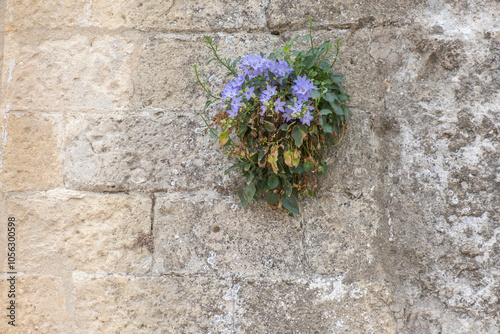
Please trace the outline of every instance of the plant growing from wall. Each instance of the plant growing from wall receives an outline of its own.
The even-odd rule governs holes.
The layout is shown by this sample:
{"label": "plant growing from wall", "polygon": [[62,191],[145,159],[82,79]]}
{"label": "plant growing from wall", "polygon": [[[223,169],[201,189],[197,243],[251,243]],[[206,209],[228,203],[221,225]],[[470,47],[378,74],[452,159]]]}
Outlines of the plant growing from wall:
{"label": "plant growing from wall", "polygon": [[264,198],[272,208],[281,208],[292,214],[299,214],[298,198],[307,194],[311,198],[318,185],[318,176],[326,173],[325,155],[328,149],[337,146],[346,129],[346,115],[352,114],[346,104],[350,97],[342,91],[343,76],[334,73],[332,67],[336,63],[341,45],[338,39],[334,46],[330,41],[326,41],[317,47],[313,46],[311,18],[309,16],[309,34],[301,37],[311,43],[308,51],[293,50],[292,45],[298,38],[294,38],[282,48],[265,57],[262,53],[258,55],[249,55],[233,60],[219,56],[218,47],[210,37],[204,35],[205,41],[213,56],[206,64],[215,61],[227,69],[227,76],[234,77],[219,94],[215,94],[207,87],[208,80],[199,78],[205,73],[198,71],[198,65],[194,65],[196,80],[209,97],[204,109],[219,101],[221,109],[209,124],[203,117],[212,137],[218,139],[224,154],[238,159],[225,173],[240,168],[246,183],[237,193],[245,210],[251,201]]}

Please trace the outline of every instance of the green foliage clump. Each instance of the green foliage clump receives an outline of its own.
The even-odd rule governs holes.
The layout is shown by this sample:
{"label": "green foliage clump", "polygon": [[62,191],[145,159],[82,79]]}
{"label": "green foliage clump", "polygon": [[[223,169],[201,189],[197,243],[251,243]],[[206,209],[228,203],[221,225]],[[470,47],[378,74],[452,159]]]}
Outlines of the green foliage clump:
{"label": "green foliage clump", "polygon": [[[234,77],[220,94],[214,95],[207,85],[208,79],[201,81],[197,65],[193,65],[197,81],[209,97],[205,107],[220,101],[221,111],[214,117],[212,126],[203,118],[212,136],[218,138],[221,147],[225,148],[224,154],[239,159],[225,173],[240,168],[246,183],[237,193],[245,210],[250,202],[264,198],[271,207],[284,209],[290,214],[299,214],[298,198],[307,194],[311,198],[318,185],[318,176],[327,173],[325,155],[328,149],[337,146],[346,129],[346,115],[353,115],[346,104],[350,97],[342,91],[343,76],[334,73],[332,67],[337,61],[341,43],[337,40],[334,46],[329,40],[317,47],[313,45],[311,21],[309,17],[309,34],[300,38],[310,41],[310,49],[306,51],[293,50],[292,46],[297,37],[267,57],[263,55],[250,55],[233,60],[218,56],[218,47],[210,37],[205,36],[205,41],[214,57],[207,62],[216,61],[228,70],[227,75]],[[239,64],[241,71],[236,70]]]}

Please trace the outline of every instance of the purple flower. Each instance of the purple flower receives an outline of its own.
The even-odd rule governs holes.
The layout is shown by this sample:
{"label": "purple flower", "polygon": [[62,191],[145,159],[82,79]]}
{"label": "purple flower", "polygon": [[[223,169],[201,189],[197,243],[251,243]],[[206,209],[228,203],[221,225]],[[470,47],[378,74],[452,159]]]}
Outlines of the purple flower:
{"label": "purple flower", "polygon": [[242,97],[240,96],[232,99],[231,104],[231,112],[228,111],[229,116],[231,117],[235,117],[237,114],[239,110],[243,105],[241,102]]}
{"label": "purple flower", "polygon": [[284,113],[283,116],[286,117],[286,121],[291,121],[289,120],[294,119],[300,116],[301,110],[303,105],[301,101],[296,101],[293,106],[290,106],[286,108]]}
{"label": "purple flower", "polygon": [[244,75],[248,75],[251,79],[256,76],[263,74],[264,70],[269,68],[270,62],[269,60],[259,55],[249,55],[242,58],[241,66],[242,72],[243,70]]}
{"label": "purple flower", "polygon": [[266,108],[265,104],[264,104],[260,107],[261,111],[262,109],[261,116],[263,116],[267,109]]}
{"label": "purple flower", "polygon": [[317,88],[306,76],[300,77],[302,76],[298,76],[296,80],[294,80],[295,85],[292,86],[292,93],[296,95],[299,100],[304,101],[308,100],[311,96],[311,90],[313,89],[317,89]]}
{"label": "purple flower", "polygon": [[271,69],[270,67],[270,71],[274,73],[278,78],[283,77],[293,72],[293,68],[289,67],[289,64],[284,60],[278,60],[273,63]]}
{"label": "purple flower", "polygon": [[221,92],[222,100],[222,102],[227,101],[237,96],[239,93],[238,89],[233,88],[230,81],[230,83],[226,85],[225,89]]}
{"label": "purple flower", "polygon": [[[313,120],[313,116],[311,115],[309,110],[308,109],[304,116],[300,120],[302,124],[307,124],[305,125],[310,126],[310,121]],[[313,107],[308,107],[311,108]]]}
{"label": "purple flower", "polygon": [[230,118],[233,118],[237,116],[238,110],[234,111],[231,108],[230,110],[226,110],[226,111],[228,114]]}
{"label": "purple flower", "polygon": [[279,97],[278,98],[275,103],[274,106],[275,104],[275,111],[276,113],[280,111],[283,112],[284,112],[284,106],[286,102],[285,101],[281,101]]}
{"label": "purple flower", "polygon": [[243,95],[247,100],[248,102],[251,99],[254,92],[255,87],[249,87],[251,88],[247,88],[247,89],[243,94]]}
{"label": "purple flower", "polygon": [[262,91],[262,94],[268,96],[268,101],[272,96],[276,95],[276,91],[277,87],[272,87],[268,84],[266,88],[266,90]]}

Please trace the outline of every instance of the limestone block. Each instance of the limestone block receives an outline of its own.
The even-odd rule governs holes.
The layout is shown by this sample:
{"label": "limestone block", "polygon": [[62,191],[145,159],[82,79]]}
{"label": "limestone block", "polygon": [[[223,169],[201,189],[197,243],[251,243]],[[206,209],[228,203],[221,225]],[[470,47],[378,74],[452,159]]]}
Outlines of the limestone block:
{"label": "limestone block", "polygon": [[393,317],[386,303],[390,298],[390,293],[387,288],[379,284],[363,281],[350,284],[344,284],[341,277],[333,278],[319,278],[308,280],[289,281],[283,280],[265,280],[245,281],[237,283],[233,289],[237,291],[238,298],[236,303],[235,322],[238,333],[377,333],[396,333]]}
{"label": "limestone block", "polygon": [[2,83],[5,101],[12,103],[12,110],[44,111],[91,110],[119,110],[128,108],[132,89],[131,72],[132,54],[134,50],[134,41],[117,35],[93,35],[87,36],[79,34],[68,35],[56,32],[48,36],[40,32],[30,33],[22,33],[12,33],[5,36],[5,47],[8,51],[5,55],[3,65],[3,78]]}
{"label": "limestone block", "polygon": [[377,136],[371,125],[372,123],[371,115],[363,110],[352,108],[353,115],[346,120],[348,126],[344,134],[337,147],[330,151],[326,157],[326,161],[328,166],[327,174],[323,176],[319,179],[319,187],[318,194],[340,194],[352,200],[356,197],[365,198],[374,196],[373,192],[376,186],[380,174],[377,168],[378,164],[378,149]]}
{"label": "limestone block", "polygon": [[103,0],[93,0],[92,5],[92,18],[97,21],[103,27],[112,29],[123,28],[132,28],[144,30],[152,30],[173,32],[188,31],[192,32],[209,31],[233,31],[237,30],[244,31],[263,30],[266,25],[266,19],[264,11],[264,6],[261,0],[244,1],[240,0],[228,2],[224,1],[213,1],[209,2],[198,0],[187,1],[161,0],[147,1],[123,0],[110,2]]}
{"label": "limestone block", "polygon": [[232,289],[227,282],[202,278],[174,277],[88,277],[84,274],[74,273],[75,314],[76,326],[80,332],[106,333],[231,333],[232,323],[232,300],[223,297]]}
{"label": "limestone block", "polygon": [[160,273],[175,271],[223,275],[226,271],[242,276],[268,276],[301,274],[304,269],[304,264],[300,225],[300,217],[292,218],[279,211],[273,211],[265,204],[253,205],[244,213],[237,196],[224,196],[211,191],[199,192],[195,193],[178,193],[156,194],[154,231],[155,237],[155,272]]}
{"label": "limestone block", "polygon": [[16,275],[15,284],[15,323],[15,327],[8,324],[9,319],[5,316],[6,312],[7,304],[11,299],[7,297],[10,289],[10,284],[7,280],[11,276],[3,274],[0,277],[0,290],[2,298],[2,321],[0,321],[0,332],[7,334],[14,333],[63,333],[68,332],[68,325],[71,321],[71,311],[68,298],[65,294],[63,279],[57,276],[39,275]]}
{"label": "limestone block", "polygon": [[149,109],[137,114],[92,115],[74,114],[67,116],[66,149],[64,155],[64,166],[65,184],[69,187],[88,190],[125,190],[158,191],[170,189],[207,187],[208,188],[226,186],[231,183],[231,179],[222,173],[234,162],[221,154],[217,140],[210,139],[208,134],[203,131],[206,127],[199,115],[184,113],[165,113]]}
{"label": "limestone block", "polygon": [[88,1],[82,0],[63,1],[57,0],[50,0],[42,2],[27,0],[7,0],[6,3],[4,17],[6,31],[26,30],[36,28],[44,28],[51,29],[80,26],[84,27],[97,25],[97,22],[91,22],[91,8]]}
{"label": "limestone block", "polygon": [[381,261],[377,257],[377,232],[380,227],[379,222],[378,209],[370,199],[357,198],[349,191],[332,195],[323,194],[316,198],[311,199],[305,206],[303,216],[305,227],[304,239],[305,253],[309,268],[317,274],[327,274],[331,275],[344,274],[350,279],[361,276],[368,277]]}
{"label": "limestone block", "polygon": [[65,271],[80,270],[92,273],[116,273],[143,274],[148,271],[151,264],[151,254],[145,249],[136,246],[138,235],[149,234],[151,225],[151,198],[137,195],[84,193],[66,190],[53,190],[31,195],[19,194],[8,196],[6,202],[7,213],[16,217],[18,258],[18,271],[29,272],[38,272],[42,271],[51,273]]}
{"label": "limestone block", "polygon": [[424,7],[425,3],[422,1],[404,0],[395,2],[390,0],[378,0],[356,1],[344,0],[332,2],[317,2],[302,0],[290,2],[285,2],[277,0],[270,0],[266,12],[269,28],[277,30],[285,29],[289,26],[298,27],[308,27],[308,15],[311,15],[314,23],[321,25],[343,28],[351,28],[354,26],[360,27],[372,23],[373,21],[380,22],[400,21],[410,18],[412,12],[420,8]]}
{"label": "limestone block", "polygon": [[0,111],[0,116],[3,112],[2,126],[3,136],[0,140],[0,190],[6,192],[10,191],[43,190],[54,188],[61,185],[59,152],[61,143],[60,136],[63,120],[61,115],[40,114],[36,115],[8,112],[9,105],[6,110]]}
{"label": "limestone block", "polygon": [[[139,67],[135,78],[136,102],[137,106],[148,106],[165,109],[201,110],[204,106],[207,99],[198,83],[190,88],[190,84],[195,80],[195,76],[192,72],[194,63],[199,64],[199,71],[206,71],[207,75],[201,77],[210,79],[208,87],[217,95],[231,79],[225,76],[227,70],[221,66],[216,66],[215,60],[208,66],[204,65],[206,61],[213,57],[210,50],[206,46],[201,35],[190,36],[178,35],[156,35],[151,38],[141,51]],[[277,36],[262,34],[248,34],[236,33],[231,35],[221,34],[211,34],[215,41],[219,43],[219,54],[234,60],[240,56],[262,52],[267,55],[279,47],[283,47],[284,43]],[[220,104],[216,103],[214,107],[218,109]]]}

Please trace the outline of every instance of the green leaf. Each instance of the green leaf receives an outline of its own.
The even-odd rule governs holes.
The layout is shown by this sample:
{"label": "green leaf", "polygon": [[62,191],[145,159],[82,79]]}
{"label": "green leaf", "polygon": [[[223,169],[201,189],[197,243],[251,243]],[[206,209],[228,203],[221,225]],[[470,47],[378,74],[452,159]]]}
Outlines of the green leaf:
{"label": "green leaf", "polygon": [[303,166],[304,165],[299,163],[296,168],[293,169],[293,172],[300,174],[304,172]]}
{"label": "green leaf", "polygon": [[239,188],[241,189],[238,189],[238,195],[241,203],[244,209],[245,211],[249,202],[244,195],[243,189]]}
{"label": "green leaf", "polygon": [[320,93],[318,90],[311,90],[311,97],[314,99],[319,98],[321,94]]}
{"label": "green leaf", "polygon": [[330,78],[333,82],[340,83],[344,82],[344,78],[343,75],[330,75]]}
{"label": "green leaf", "polygon": [[277,205],[279,200],[279,195],[272,192],[268,192],[266,195],[266,200],[268,204],[273,205]]}
{"label": "green leaf", "polygon": [[305,162],[303,165],[304,171],[307,172],[311,171],[314,165],[314,163],[312,162]]}
{"label": "green leaf", "polygon": [[267,131],[269,132],[273,132],[275,129],[275,128],[274,124],[268,121],[264,121],[264,125]]}
{"label": "green leaf", "polygon": [[328,115],[332,113],[332,111],[328,109],[323,109],[320,111],[320,115]]}
{"label": "green leaf", "polygon": [[267,184],[271,190],[277,188],[279,184],[279,180],[277,176],[275,175],[271,175],[268,180],[267,183]]}
{"label": "green leaf", "polygon": [[284,179],[282,179],[282,183],[283,189],[285,192],[285,194],[287,197],[291,195],[292,191],[292,186],[288,180]]}
{"label": "green leaf", "polygon": [[306,134],[306,128],[302,125],[298,126],[295,126],[293,130],[292,131],[292,136],[294,139],[297,147],[300,147]]}
{"label": "green leaf", "polygon": [[332,134],[333,132],[333,128],[331,124],[326,123],[326,124],[323,125],[323,130],[325,133],[329,133]]}
{"label": "green leaf", "polygon": [[295,213],[295,214],[299,214],[299,208],[298,203],[296,198],[293,195],[289,197],[283,197],[282,202],[283,207],[289,211]]}
{"label": "green leaf", "polygon": [[232,171],[233,170],[237,168],[242,166],[244,164],[242,163],[237,163],[235,164],[234,164],[230,167],[224,172],[225,175]]}
{"label": "green leaf", "polygon": [[254,174],[249,174],[246,178],[246,183],[249,184],[251,183],[254,178]]}
{"label": "green leaf", "polygon": [[250,120],[250,118],[251,117],[247,116],[243,118],[243,119],[239,125],[239,127],[237,131],[237,136],[241,138],[246,132],[248,124]]}
{"label": "green leaf", "polygon": [[208,130],[210,131],[210,138],[218,138],[218,135],[217,130],[213,129]]}
{"label": "green leaf", "polygon": [[309,189],[307,189],[307,192],[308,196],[312,198],[314,196],[312,191]]}
{"label": "green leaf", "polygon": [[320,163],[320,169],[318,173],[319,175],[323,175],[326,174],[328,167],[326,163],[325,162],[321,162],[323,163]]}
{"label": "green leaf", "polygon": [[219,141],[221,147],[225,146],[229,141],[229,130],[225,130],[227,131],[222,132],[220,136]]}
{"label": "green leaf", "polygon": [[287,131],[288,127],[288,124],[286,123],[282,124],[278,129],[280,131]]}
{"label": "green leaf", "polygon": [[252,183],[245,185],[244,189],[244,193],[245,197],[246,198],[248,202],[250,202],[254,196],[254,195],[256,191],[255,185],[252,181]]}
{"label": "green leaf", "polygon": [[306,40],[310,40],[310,35],[305,35],[300,37],[303,39]]}
{"label": "green leaf", "polygon": [[206,102],[204,107],[204,111],[205,110],[211,105],[213,101],[210,101],[210,100]]}
{"label": "green leaf", "polygon": [[344,112],[342,108],[336,103],[331,103],[331,105],[333,108],[335,112],[335,114],[340,115],[344,115]]}
{"label": "green leaf", "polygon": [[352,112],[351,111],[347,106],[343,105],[341,106],[344,112],[344,114],[348,114],[352,116]]}
{"label": "green leaf", "polygon": [[326,116],[322,116],[320,119],[320,124],[323,128],[326,123],[327,125],[327,118]]}
{"label": "green leaf", "polygon": [[331,104],[332,103],[337,99],[337,95],[334,93],[330,92],[325,94],[324,93],[323,98]]}
{"label": "green leaf", "polygon": [[303,62],[303,63],[306,69],[308,69],[312,67],[316,62],[317,60],[317,56],[315,55],[311,56],[306,56]]}
{"label": "green leaf", "polygon": [[211,58],[213,59],[208,59],[210,60],[206,61],[205,65],[209,65],[215,58]]}
{"label": "green leaf", "polygon": [[341,102],[345,102],[349,100],[349,95],[344,93],[340,93],[342,94],[338,95],[338,100]]}

